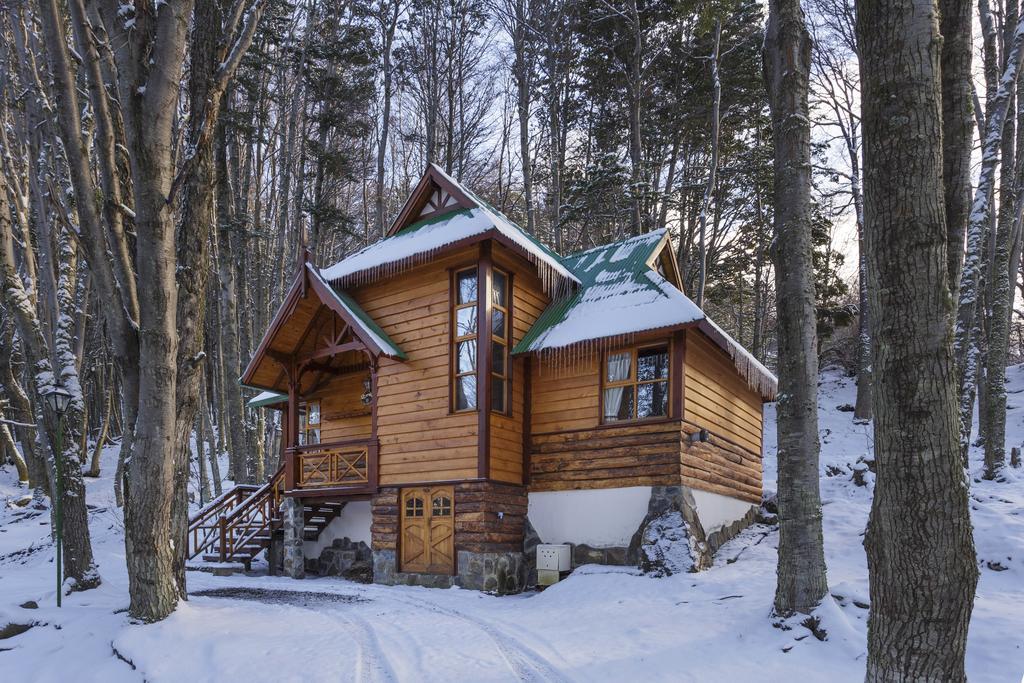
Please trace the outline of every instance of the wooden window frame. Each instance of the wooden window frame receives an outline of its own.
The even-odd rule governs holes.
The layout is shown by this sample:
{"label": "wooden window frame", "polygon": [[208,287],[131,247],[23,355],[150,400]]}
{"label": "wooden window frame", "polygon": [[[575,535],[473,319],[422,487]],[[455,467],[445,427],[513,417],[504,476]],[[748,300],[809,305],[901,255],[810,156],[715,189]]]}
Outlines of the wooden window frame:
{"label": "wooden window frame", "polygon": [[[479,376],[481,349],[481,321],[479,313],[479,303],[481,295],[481,284],[477,265],[471,265],[451,269],[451,295],[450,318],[451,329],[450,356],[450,413],[470,413],[479,409]],[[463,408],[458,408],[458,387],[460,378],[475,375],[478,381],[474,393],[476,405]],[[458,283],[461,275],[473,272],[477,279],[476,301],[460,304]],[[476,345],[476,357],[473,370],[460,373],[458,352],[459,344],[467,341],[474,341]],[[475,333],[470,335],[459,335],[458,324],[458,311],[471,308],[477,310]]]}
{"label": "wooden window frame", "polygon": [[[298,412],[299,445],[315,445],[321,443],[323,418],[322,415],[322,401],[318,398],[302,401],[297,412]],[[319,421],[311,424],[308,420],[311,411],[310,405],[317,404],[317,414],[319,417]],[[318,433],[316,442],[309,441],[308,435],[314,430]]]}
{"label": "wooden window frame", "polygon": [[[512,273],[505,269],[494,266],[492,270],[488,294],[491,302],[491,308],[488,332],[490,340],[489,349],[490,356],[488,365],[492,390],[490,412],[502,415],[511,415],[511,384],[512,374],[510,350],[512,335]],[[493,294],[494,286],[494,273],[500,273],[505,279],[505,306],[495,303]],[[504,382],[504,394],[503,409],[497,411],[493,407],[493,383],[496,378]],[[495,344],[504,347],[504,374],[495,373],[492,363]],[[505,318],[505,335],[503,339],[494,335],[493,322],[494,311],[501,311]]]}
{"label": "wooden window frame", "polygon": [[[600,375],[599,408],[600,426],[612,426],[669,420],[679,416],[673,416],[674,409],[672,380],[673,376],[673,362],[672,358],[673,340],[662,340],[607,350],[602,355],[599,369]],[[626,419],[610,420],[606,417],[604,408],[606,388],[633,387],[633,417]],[[665,414],[642,417],[637,417],[639,390],[640,385],[665,383],[667,395]],[[668,359],[666,379],[638,380],[638,358],[641,350],[663,348]],[[630,379],[611,382],[607,381],[607,365],[609,356],[630,351]]]}

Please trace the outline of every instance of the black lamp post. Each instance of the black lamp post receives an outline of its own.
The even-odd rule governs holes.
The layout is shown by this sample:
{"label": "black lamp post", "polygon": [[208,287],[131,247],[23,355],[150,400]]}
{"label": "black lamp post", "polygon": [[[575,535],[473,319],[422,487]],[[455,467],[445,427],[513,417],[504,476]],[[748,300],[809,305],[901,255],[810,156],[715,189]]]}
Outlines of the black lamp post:
{"label": "black lamp post", "polygon": [[62,507],[63,489],[62,474],[64,415],[73,395],[58,383],[45,391],[43,395],[50,409],[56,413],[58,420],[54,458],[56,478],[54,497],[56,536],[57,603],[57,607],[61,607],[63,574],[62,573],[62,544],[63,528]]}

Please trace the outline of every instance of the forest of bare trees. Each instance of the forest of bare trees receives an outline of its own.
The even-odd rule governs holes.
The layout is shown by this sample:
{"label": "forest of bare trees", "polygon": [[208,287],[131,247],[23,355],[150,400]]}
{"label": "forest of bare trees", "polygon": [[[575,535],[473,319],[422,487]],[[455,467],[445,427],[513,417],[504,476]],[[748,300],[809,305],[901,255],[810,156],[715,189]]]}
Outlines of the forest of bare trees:
{"label": "forest of bare trees", "polygon": [[[188,505],[219,495],[223,481],[261,482],[278,467],[278,418],[245,406],[252,393],[236,382],[278,307],[303,248],[326,265],[380,238],[428,163],[436,163],[552,248],[567,253],[667,226],[675,238],[686,292],[764,363],[778,370],[780,556],[776,612],[809,614],[828,592],[822,545],[816,386],[819,366],[840,365],[857,383],[856,420],[874,421],[878,488],[866,541],[872,577],[869,680],[963,679],[963,650],[976,575],[963,464],[973,438],[985,446],[986,478],[999,479],[1007,459],[1005,368],[1023,355],[1020,266],[1024,257],[1024,79],[1018,78],[1024,41],[1024,12],[1017,1],[808,0],[705,2],[653,0],[0,0],[0,412],[0,461],[11,459],[38,500],[53,494],[57,420],[40,396],[58,382],[74,394],[64,433],[65,571],[79,591],[101,582],[91,554],[84,476],[97,476],[104,444],[120,444],[117,489],[124,511],[132,616],[151,621],[166,617],[186,595],[183,551]],[[187,500],[188,479],[198,481],[199,501]],[[975,408],[981,433],[970,433]]]}

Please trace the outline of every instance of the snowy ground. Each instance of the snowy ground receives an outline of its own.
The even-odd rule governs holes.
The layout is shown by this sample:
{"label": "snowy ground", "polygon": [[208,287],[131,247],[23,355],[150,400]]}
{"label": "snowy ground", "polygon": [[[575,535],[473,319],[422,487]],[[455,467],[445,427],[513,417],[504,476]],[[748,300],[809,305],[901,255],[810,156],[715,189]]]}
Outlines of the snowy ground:
{"label": "snowy ground", "polygon": [[[93,542],[104,582],[100,588],[66,597],[62,611],[54,607],[53,548],[48,536],[47,513],[13,508],[5,502],[21,496],[11,467],[0,471],[0,623],[36,623],[29,631],[0,641],[0,679],[14,681],[367,681],[648,680],[696,681],[863,680],[868,589],[862,538],[872,491],[851,482],[853,465],[870,450],[870,428],[852,424],[852,413],[836,409],[854,401],[853,381],[827,372],[821,386],[822,488],[829,581],[834,598],[821,608],[828,639],[822,643],[802,628],[786,631],[771,627],[768,618],[774,590],[777,532],[771,527],[753,526],[721,550],[715,567],[706,572],[654,579],[625,570],[587,566],[545,592],[500,598],[469,591],[359,585],[336,579],[292,580],[262,576],[217,577],[194,571],[188,576],[192,598],[158,625],[134,624],[129,618],[121,516],[111,496],[112,452],[107,453],[103,479],[87,480]],[[967,661],[971,681],[1019,681],[1024,670],[1024,473],[1016,470],[1004,484],[979,481],[980,453],[973,454],[972,507],[981,576],[970,632]],[[1024,442],[1024,368],[1010,368],[1009,444]],[[775,485],[774,453],[766,457],[766,488]],[[767,444],[774,444],[773,415],[769,407]],[[29,600],[38,602],[38,610],[18,607]]]}

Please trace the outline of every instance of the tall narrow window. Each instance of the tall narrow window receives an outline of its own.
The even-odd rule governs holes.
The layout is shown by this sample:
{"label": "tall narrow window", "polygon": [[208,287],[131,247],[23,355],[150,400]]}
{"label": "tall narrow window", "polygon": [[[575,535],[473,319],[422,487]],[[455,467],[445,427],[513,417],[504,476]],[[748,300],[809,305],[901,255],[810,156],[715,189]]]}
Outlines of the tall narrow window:
{"label": "tall narrow window", "polygon": [[605,422],[648,419],[667,416],[669,393],[669,356],[667,346],[662,345],[633,349],[628,349],[607,354],[605,365],[603,401],[603,416]]}
{"label": "tall narrow window", "polygon": [[454,312],[453,361],[454,411],[471,410],[477,408],[477,359],[478,337],[477,312],[478,290],[477,270],[473,268],[455,273],[455,305]]}
{"label": "tall narrow window", "polygon": [[504,413],[508,411],[509,344],[511,322],[509,318],[509,279],[507,274],[495,268],[493,272],[491,299],[492,306],[491,385],[491,410]]}
{"label": "tall narrow window", "polygon": [[310,401],[300,407],[299,416],[299,444],[302,445],[320,444],[321,413],[319,401]]}

